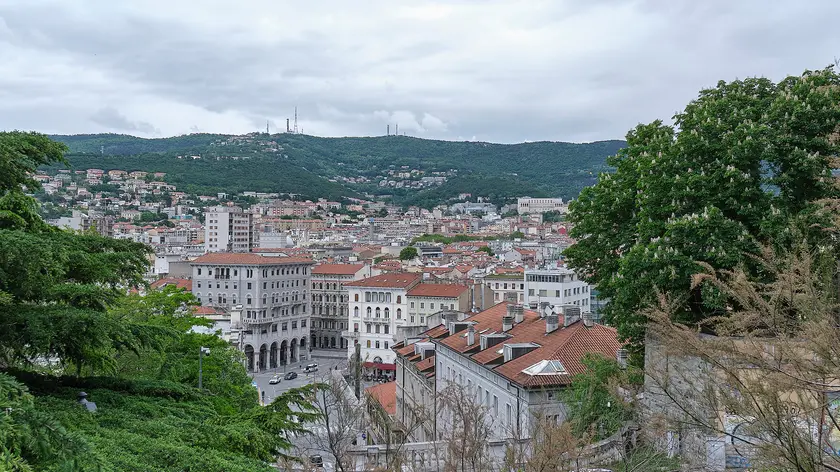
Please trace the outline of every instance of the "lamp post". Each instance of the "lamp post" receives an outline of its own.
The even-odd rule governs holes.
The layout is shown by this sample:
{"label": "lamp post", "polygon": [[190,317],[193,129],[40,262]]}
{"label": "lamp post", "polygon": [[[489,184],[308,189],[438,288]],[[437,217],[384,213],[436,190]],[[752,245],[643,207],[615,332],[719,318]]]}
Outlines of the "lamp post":
{"label": "lamp post", "polygon": [[200,391],[203,387],[202,377],[203,375],[203,367],[202,363],[204,354],[209,355],[211,349],[201,346],[199,352],[199,366],[198,387]]}

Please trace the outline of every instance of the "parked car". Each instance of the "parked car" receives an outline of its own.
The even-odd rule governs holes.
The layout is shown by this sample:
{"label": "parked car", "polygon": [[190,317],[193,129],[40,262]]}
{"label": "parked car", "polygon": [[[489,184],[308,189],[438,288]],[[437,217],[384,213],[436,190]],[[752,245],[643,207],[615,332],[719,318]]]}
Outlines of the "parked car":
{"label": "parked car", "polygon": [[269,381],[269,384],[272,385],[279,384],[281,381],[281,377],[278,373],[278,375],[274,375]]}
{"label": "parked car", "polygon": [[298,377],[297,373],[293,372],[289,372],[285,374],[284,379],[285,380],[290,380],[294,379]]}
{"label": "parked car", "polygon": [[313,363],[305,366],[304,371],[306,373],[318,372],[318,364]]}

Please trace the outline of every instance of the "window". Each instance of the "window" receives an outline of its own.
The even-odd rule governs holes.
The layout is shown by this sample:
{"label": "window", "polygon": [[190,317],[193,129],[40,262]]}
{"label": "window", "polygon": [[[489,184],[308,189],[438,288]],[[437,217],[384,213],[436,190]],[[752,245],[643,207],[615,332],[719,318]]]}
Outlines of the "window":
{"label": "window", "polygon": [[402,320],[402,313],[400,308],[399,307],[396,311],[396,319],[400,320],[401,318]]}
{"label": "window", "polygon": [[251,305],[252,304],[252,300],[250,296],[249,295],[246,299],[246,303],[247,305]]}
{"label": "window", "polygon": [[410,302],[410,308],[414,308],[415,306],[414,302],[412,302],[414,301]]}
{"label": "window", "polygon": [[386,324],[384,327],[384,334],[389,334],[389,325]]}
{"label": "window", "polygon": [[376,318],[380,318],[381,316],[381,310],[378,306],[375,311],[376,317]]}
{"label": "window", "polygon": [[512,408],[510,403],[506,404],[506,408],[507,424],[510,425],[512,421]]}
{"label": "window", "polygon": [[534,295],[534,289],[529,289],[529,295],[532,296]]}
{"label": "window", "polygon": [[371,348],[371,341],[369,340],[367,340],[366,344],[367,348]]}
{"label": "window", "polygon": [[367,307],[366,313],[367,317],[371,317],[372,315],[372,309],[371,307]]}
{"label": "window", "polygon": [[371,302],[371,292],[365,292],[365,301],[367,302]]}
{"label": "window", "polygon": [[247,289],[250,290],[252,289],[252,284],[253,283],[249,282],[247,284]]}
{"label": "window", "polygon": [[390,313],[389,308],[385,308],[384,311],[384,317],[387,319],[391,318],[390,317]]}
{"label": "window", "polygon": [[434,303],[430,303],[430,309],[432,309],[433,311],[434,307]]}
{"label": "window", "polygon": [[354,294],[354,301],[357,302],[359,301],[359,294]]}
{"label": "window", "polygon": [[359,331],[359,325],[358,323],[354,323],[354,332],[358,333]]}
{"label": "window", "polygon": [[384,343],[384,349],[388,349],[389,347],[389,343],[390,342],[386,341]]}
{"label": "window", "polygon": [[375,343],[375,348],[378,349],[380,348],[380,341],[377,340]]}
{"label": "window", "polygon": [[272,326],[271,331],[273,332],[277,332],[278,328],[277,329],[277,324],[272,324]]}
{"label": "window", "polygon": [[498,416],[498,406],[499,406],[498,402],[498,398],[495,394],[493,397],[493,408],[494,416]]}
{"label": "window", "polygon": [[555,297],[559,297],[558,298],[562,295],[560,295],[560,290],[555,290]]}
{"label": "window", "polygon": [[421,315],[420,318],[420,322],[421,324],[425,323],[425,317]]}
{"label": "window", "polygon": [[380,325],[376,325],[375,328],[375,332],[376,334],[380,334]]}
{"label": "window", "polygon": [[267,288],[267,282],[263,282],[263,290],[266,290]]}
{"label": "window", "polygon": [[450,304],[450,310],[454,310],[454,304]]}
{"label": "window", "polygon": [[354,317],[359,317],[359,307],[354,307]]}
{"label": "window", "polygon": [[201,281],[198,281],[197,284],[197,288],[201,288]]}
{"label": "window", "polygon": [[422,301],[420,304],[420,309],[424,309],[424,305],[425,305]]}
{"label": "window", "polygon": [[401,303],[401,297],[399,294],[396,298],[396,303],[399,304]]}
{"label": "window", "polygon": [[370,323],[366,323],[366,331],[367,333],[371,333],[371,325]]}
{"label": "window", "polygon": [[202,275],[202,270],[203,269],[199,268],[197,270],[197,275]]}
{"label": "window", "polygon": [[292,329],[297,329],[297,323],[298,325],[297,321],[292,321]]}
{"label": "window", "polygon": [[503,284],[503,289],[507,289],[508,288],[508,284],[506,283]]}
{"label": "window", "polygon": [[287,331],[288,329],[288,322],[283,322],[281,325],[281,330],[283,331]]}

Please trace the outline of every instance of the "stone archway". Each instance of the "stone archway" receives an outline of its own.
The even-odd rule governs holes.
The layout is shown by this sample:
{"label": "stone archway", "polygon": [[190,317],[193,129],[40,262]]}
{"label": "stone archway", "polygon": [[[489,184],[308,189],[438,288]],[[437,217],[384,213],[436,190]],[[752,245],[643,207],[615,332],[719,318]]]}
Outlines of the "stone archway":
{"label": "stone archway", "polygon": [[278,364],[278,351],[277,353],[278,348],[277,341],[271,343],[269,354],[269,365],[271,369],[277,368]]}
{"label": "stone archway", "polygon": [[267,369],[268,351],[268,347],[264,344],[260,346],[259,357],[259,371],[263,371]]}
{"label": "stone archway", "polygon": [[290,349],[290,362],[295,363],[298,359],[298,341],[296,338],[291,340]]}
{"label": "stone archway", "polygon": [[284,341],[281,342],[280,349],[280,365],[286,365],[288,362],[288,342],[284,340]]}
{"label": "stone archway", "polygon": [[254,347],[249,344],[245,346],[244,351],[246,358],[246,369],[249,373],[254,371]]}

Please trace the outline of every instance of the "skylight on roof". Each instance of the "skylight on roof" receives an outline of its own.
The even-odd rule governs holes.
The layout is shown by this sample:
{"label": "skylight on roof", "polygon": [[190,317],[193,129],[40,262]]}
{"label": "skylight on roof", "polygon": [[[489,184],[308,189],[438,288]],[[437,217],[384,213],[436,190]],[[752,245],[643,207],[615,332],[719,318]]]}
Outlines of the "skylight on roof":
{"label": "skylight on roof", "polygon": [[539,375],[568,375],[567,371],[560,361],[554,360],[543,360],[523,370],[522,372],[528,375],[534,376]]}

